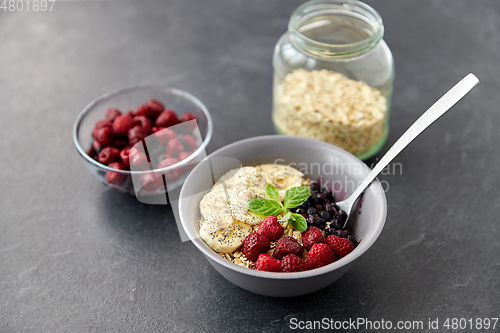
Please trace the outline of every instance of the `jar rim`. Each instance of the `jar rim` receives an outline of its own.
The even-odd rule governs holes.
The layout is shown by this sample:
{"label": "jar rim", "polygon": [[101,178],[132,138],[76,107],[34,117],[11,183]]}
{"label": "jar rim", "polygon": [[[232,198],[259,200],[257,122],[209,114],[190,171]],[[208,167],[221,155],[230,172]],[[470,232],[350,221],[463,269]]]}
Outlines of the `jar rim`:
{"label": "jar rim", "polygon": [[[381,16],[376,10],[362,1],[354,0],[313,0],[305,3],[295,9],[290,18],[288,28],[292,38],[292,42],[302,49],[318,56],[340,56],[353,55],[367,51],[373,48],[382,38],[384,34],[384,28]],[[300,31],[301,25],[306,19],[313,17],[326,12],[333,13],[352,16],[368,24],[371,34],[364,39],[350,43],[335,44],[318,41],[305,35]]]}

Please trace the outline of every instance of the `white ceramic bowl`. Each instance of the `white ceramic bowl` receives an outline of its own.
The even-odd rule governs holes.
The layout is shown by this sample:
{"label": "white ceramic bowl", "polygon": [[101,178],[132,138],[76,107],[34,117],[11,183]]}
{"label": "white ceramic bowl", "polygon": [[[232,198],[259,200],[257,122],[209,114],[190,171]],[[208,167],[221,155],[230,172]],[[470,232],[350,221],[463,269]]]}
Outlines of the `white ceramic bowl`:
{"label": "white ceramic bowl", "polygon": [[233,143],[216,151],[194,168],[185,181],[180,194],[179,207],[179,214],[182,225],[187,235],[217,271],[234,284],[249,291],[267,296],[284,297],[298,296],[314,292],[328,286],[343,275],[361,255],[367,251],[377,239],[385,223],[387,207],[385,194],[381,185],[376,179],[366,191],[357,217],[350,227],[359,243],[355,250],[342,259],[323,267],[303,272],[287,273],[264,272],[248,269],[227,261],[214,252],[199,236],[199,203],[206,192],[208,179],[205,171],[210,160],[217,159],[219,163],[212,163],[215,180],[235,166],[230,159],[225,163],[218,158],[231,158],[239,160],[244,167],[267,163],[289,164],[306,173],[307,177],[313,180],[323,177],[324,181],[335,182],[336,202],[353,192],[357,184],[369,173],[369,168],[359,159],[342,149],[327,143],[307,138],[275,135],[252,138]]}

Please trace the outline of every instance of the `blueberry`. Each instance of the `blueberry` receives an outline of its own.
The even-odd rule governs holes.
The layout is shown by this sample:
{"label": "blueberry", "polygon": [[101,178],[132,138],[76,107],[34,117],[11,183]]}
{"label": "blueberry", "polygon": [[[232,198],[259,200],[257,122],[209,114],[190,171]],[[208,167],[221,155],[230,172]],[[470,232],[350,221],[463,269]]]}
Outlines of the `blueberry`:
{"label": "blueberry", "polygon": [[317,214],[317,212],[316,208],[312,207],[311,207],[307,210],[307,214],[309,215],[313,215]]}
{"label": "blueberry", "polygon": [[339,213],[335,212],[329,215],[331,215],[331,221],[333,221],[338,220],[338,221],[343,223],[344,222],[341,217]]}
{"label": "blueberry", "polygon": [[331,200],[329,199],[325,199],[324,202],[325,205],[331,203]]}
{"label": "blueberry", "polygon": [[340,230],[343,228],[343,224],[342,222],[338,220],[333,220],[335,221],[332,221],[330,225],[335,229]]}
{"label": "blueberry", "polygon": [[347,213],[345,211],[341,210],[339,210],[339,213],[343,221],[346,221],[347,219]]}
{"label": "blueberry", "polygon": [[320,229],[324,229],[326,226],[326,220],[324,218],[318,217],[319,219],[319,223],[316,225],[314,226],[316,226]]}
{"label": "blueberry", "polygon": [[315,217],[311,218],[312,225],[320,229],[323,229],[325,227],[326,223],[324,220],[324,219],[319,218],[318,216],[313,216]]}
{"label": "blueberry", "polygon": [[311,225],[316,226],[320,224],[320,218],[316,215],[309,215],[307,219],[307,220],[308,225]]}
{"label": "blueberry", "polygon": [[311,207],[311,205],[309,201],[305,201],[300,207],[304,209],[305,210],[306,210]]}
{"label": "blueberry", "polygon": [[321,187],[319,184],[320,183],[315,182],[311,182],[310,184],[310,188],[311,192],[316,192],[320,191]]}
{"label": "blueberry", "polygon": [[327,237],[331,235],[334,235],[335,233],[335,229],[331,228],[330,228],[326,230],[325,233],[325,237]]}
{"label": "blueberry", "polygon": [[322,193],[318,193],[317,196],[320,202],[320,203],[324,203],[324,200],[328,198],[327,197],[326,194]]}
{"label": "blueberry", "polygon": [[354,236],[350,235],[348,235],[347,238],[349,240],[353,243],[354,246],[357,246],[358,244],[358,243]]}
{"label": "blueberry", "polygon": [[303,208],[299,207],[295,209],[295,213],[300,214],[306,214],[306,210]]}
{"label": "blueberry", "polygon": [[330,214],[331,215],[335,213],[336,213],[336,211],[334,207],[334,204],[328,203],[326,203],[324,209],[325,207],[325,211],[326,209]]}
{"label": "blueberry", "polygon": [[345,230],[339,229],[341,230],[337,230],[336,229],[335,234],[340,237],[345,238],[349,235],[348,234]]}
{"label": "blueberry", "polygon": [[320,200],[319,201],[318,194],[319,193],[312,193],[310,197],[309,198],[309,202],[312,204],[318,204]]}
{"label": "blueberry", "polygon": [[317,213],[319,217],[325,219],[326,221],[330,221],[331,220],[331,216],[329,212],[325,210],[322,210]]}

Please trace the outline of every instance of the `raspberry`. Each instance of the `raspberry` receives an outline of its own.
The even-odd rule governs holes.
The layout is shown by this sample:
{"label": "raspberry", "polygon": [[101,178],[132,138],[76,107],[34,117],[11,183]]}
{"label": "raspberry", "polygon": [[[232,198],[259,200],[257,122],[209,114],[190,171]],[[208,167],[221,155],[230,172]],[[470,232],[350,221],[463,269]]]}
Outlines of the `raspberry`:
{"label": "raspberry", "polygon": [[182,123],[187,122],[191,120],[196,120],[196,122],[188,123],[190,124],[184,124],[182,127],[181,125],[181,130],[185,133],[189,133],[193,131],[196,127],[198,122],[196,116],[193,115],[193,114],[186,112],[179,118],[179,122]]}
{"label": "raspberry", "polygon": [[130,147],[129,147],[121,150],[120,155],[121,160],[123,164],[126,169],[130,169],[130,163],[129,159]]}
{"label": "raspberry", "polygon": [[94,139],[99,142],[99,143],[102,147],[106,147],[112,145],[114,141],[114,134],[112,129],[110,126],[106,126],[98,129],[94,131]]}
{"label": "raspberry", "polygon": [[[107,171],[105,176],[108,182],[108,183],[117,185],[122,183],[125,179],[127,175],[120,173],[111,171]],[[121,170],[125,170],[125,169],[124,165],[120,162],[113,162],[108,165],[111,168]]]}
{"label": "raspberry", "polygon": [[154,191],[162,186],[163,186],[163,179],[160,174],[151,172],[140,176],[144,186],[142,187],[147,191]]}
{"label": "raspberry", "polygon": [[120,115],[118,116],[114,119],[112,127],[114,132],[115,133],[119,135],[123,135],[127,134],[127,131],[134,126],[134,121],[132,117],[127,114],[128,115]]}
{"label": "raspberry", "polygon": [[155,122],[156,127],[170,127],[175,125],[179,123],[177,116],[174,111],[167,109],[165,109],[158,117]]}
{"label": "raspberry", "polygon": [[130,145],[134,145],[145,138],[150,134],[147,130],[141,126],[137,125],[129,129],[127,133],[128,138]]}
{"label": "raspberry", "polygon": [[270,215],[263,220],[260,225],[257,232],[262,235],[266,236],[270,241],[274,241],[279,239],[283,234],[284,229],[277,221],[277,217],[272,215]]}
{"label": "raspberry", "polygon": [[[171,170],[164,174],[168,181],[174,181],[181,177],[183,173],[183,172],[182,168],[178,167]],[[175,164],[179,162],[179,160],[173,157],[166,157],[165,159],[161,160],[159,164],[158,163],[158,168],[164,168]]]}
{"label": "raspberry", "polygon": [[111,127],[112,125],[112,123],[108,120],[99,120],[95,125],[92,133],[94,138],[95,138],[95,135],[96,131],[104,127]]}
{"label": "raspberry", "polygon": [[152,100],[148,101],[147,106],[149,107],[151,116],[153,118],[157,118],[163,111],[165,109],[163,104],[160,102],[154,99],[150,99]]}
{"label": "raspberry", "polygon": [[152,133],[156,133],[164,128],[160,127],[153,126],[152,129]]}
{"label": "raspberry", "polygon": [[135,115],[135,111],[131,110],[127,111],[126,115],[127,115],[132,118],[135,117],[136,113]]}
{"label": "raspberry", "polygon": [[176,133],[172,130],[168,128],[161,128],[161,130],[154,134],[156,138],[160,144],[164,144],[165,143],[171,139],[173,139],[176,137]]}
{"label": "raspberry", "polygon": [[192,113],[186,112],[184,113],[183,113],[179,119],[179,122],[184,122],[192,120],[197,120],[196,115],[195,117]]}
{"label": "raspberry", "polygon": [[106,120],[113,122],[113,121],[117,116],[121,115],[121,111],[115,108],[111,108],[107,110],[106,115]]}
{"label": "raspberry", "polygon": [[311,226],[312,227],[308,227],[306,231],[302,234],[302,241],[304,245],[304,248],[309,251],[314,244],[319,243],[325,243],[325,240],[323,235],[321,232],[317,227]]}
{"label": "raspberry", "polygon": [[270,248],[270,241],[264,236],[257,233],[251,233],[244,239],[242,247],[242,251],[248,259],[254,262],[257,260],[259,254],[267,252]]}
{"label": "raspberry", "polygon": [[327,244],[322,243],[318,243],[313,245],[311,249],[308,253],[307,261],[307,265],[309,269],[313,269],[321,267],[329,264],[335,261],[336,257],[334,253]]}
{"label": "raspberry", "polygon": [[289,255],[284,256],[281,262],[280,272],[298,272],[303,271],[307,269],[307,267],[304,261],[300,259],[297,255],[293,254],[289,254]]}
{"label": "raspberry", "polygon": [[288,236],[284,236],[279,239],[277,243],[276,247],[273,253],[273,257],[277,259],[281,259],[285,256],[289,254],[294,254],[298,256],[301,256],[303,252],[303,249],[299,242],[292,237]]}
{"label": "raspberry", "polygon": [[135,115],[138,116],[143,116],[150,117],[153,113],[151,109],[148,104],[144,104],[140,106],[139,106],[135,112]]}
{"label": "raspberry", "polygon": [[98,157],[98,161],[103,164],[108,164],[119,160],[120,158],[120,150],[116,148],[112,147],[106,147],[99,153]]}
{"label": "raspberry", "polygon": [[144,152],[140,152],[133,148],[130,151],[129,155],[129,159],[130,167],[134,169],[135,170],[147,170],[149,169],[147,157],[145,153]]}
{"label": "raspberry", "polygon": [[167,167],[175,164],[179,162],[179,160],[173,157],[171,157],[169,156],[159,162],[158,167],[159,169]]}
{"label": "raspberry", "polygon": [[119,170],[125,170],[125,165],[124,167],[123,163],[119,162],[113,162],[108,165],[111,168]]}
{"label": "raspberry", "polygon": [[182,137],[184,141],[190,148],[194,149],[198,148],[195,138],[193,136],[186,134],[182,136]]}
{"label": "raspberry", "polygon": [[336,235],[331,235],[326,238],[326,243],[327,243],[338,258],[341,258],[345,256],[354,250],[354,246],[350,240],[346,238],[342,238]]}
{"label": "raspberry", "polygon": [[104,147],[102,146],[101,145],[98,141],[94,141],[92,146],[94,149],[97,155],[101,152]]}
{"label": "raspberry", "polygon": [[94,158],[97,154],[96,150],[92,145],[86,152],[86,153],[89,157]]}
{"label": "raspberry", "polygon": [[183,152],[179,153],[178,158],[179,160],[183,160],[190,156],[193,152],[194,151],[181,151]]}
{"label": "raspberry", "polygon": [[184,149],[184,148],[181,142],[177,139],[172,139],[167,142],[166,152],[167,154],[176,155],[183,151]]}
{"label": "raspberry", "polygon": [[142,116],[137,116],[133,118],[134,122],[135,125],[139,125],[145,129],[148,133],[148,135],[151,134],[153,125],[153,122],[148,117],[141,115]]}
{"label": "raspberry", "polygon": [[258,257],[256,262],[255,265],[256,270],[274,272],[278,272],[280,268],[281,264],[280,260],[276,259],[269,255],[265,253],[261,253]]}
{"label": "raspberry", "polygon": [[112,146],[116,148],[122,148],[126,146],[127,144],[128,143],[124,140],[119,139],[115,137],[114,141],[113,142]]}

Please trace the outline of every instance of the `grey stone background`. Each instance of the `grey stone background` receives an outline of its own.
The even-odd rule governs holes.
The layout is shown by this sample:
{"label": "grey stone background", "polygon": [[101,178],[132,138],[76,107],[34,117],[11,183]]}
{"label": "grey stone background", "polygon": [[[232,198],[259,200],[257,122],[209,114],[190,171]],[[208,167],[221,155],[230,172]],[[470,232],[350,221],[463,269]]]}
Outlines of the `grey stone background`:
{"label": "grey stone background", "polygon": [[498,217],[500,199],[498,194],[500,75],[500,2],[492,0],[394,1],[387,0],[369,1],[385,19],[386,39],[397,62],[389,141],[384,150],[425,110],[460,78],[473,71],[482,83],[453,109],[394,160],[403,165],[403,173],[380,177],[389,182],[387,224],[378,241],[350,272],[326,289],[307,296],[290,299],[267,298],[241,290],[219,275],[190,242],[181,242],[169,207],[142,205],[133,198],[105,188],[86,171],[73,145],[71,134],[73,123],[81,109],[95,97],[117,88],[146,84],[162,84],[186,90],[200,98],[212,113],[216,127],[209,151],[241,139],[271,133],[272,48],[285,31],[290,13],[301,1],[182,0],[174,1],[94,1],[56,2],[51,12],[0,12],[0,91],[1,119],[0,142],[0,332],[288,332],[290,318],[305,320],[364,318],[372,320],[419,320],[457,318],[500,317]]}

